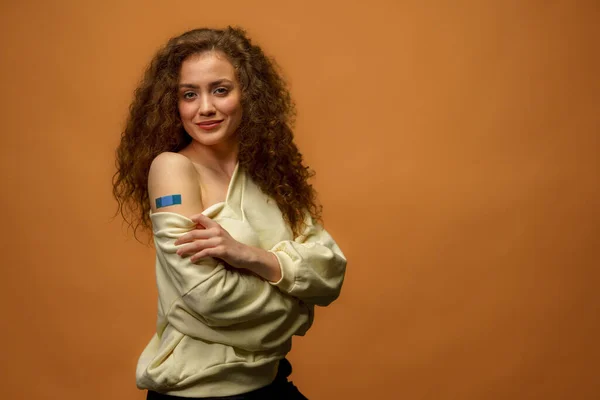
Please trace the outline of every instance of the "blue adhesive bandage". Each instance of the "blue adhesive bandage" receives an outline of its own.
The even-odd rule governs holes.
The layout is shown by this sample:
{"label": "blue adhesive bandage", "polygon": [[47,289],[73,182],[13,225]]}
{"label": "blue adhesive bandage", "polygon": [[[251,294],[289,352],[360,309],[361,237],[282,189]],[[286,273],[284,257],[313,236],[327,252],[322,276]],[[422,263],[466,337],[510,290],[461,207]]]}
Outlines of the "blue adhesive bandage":
{"label": "blue adhesive bandage", "polygon": [[173,205],[178,204],[182,204],[181,199],[181,195],[179,194],[175,194],[177,195],[171,195],[160,197],[155,200],[156,204],[156,208],[159,208]]}

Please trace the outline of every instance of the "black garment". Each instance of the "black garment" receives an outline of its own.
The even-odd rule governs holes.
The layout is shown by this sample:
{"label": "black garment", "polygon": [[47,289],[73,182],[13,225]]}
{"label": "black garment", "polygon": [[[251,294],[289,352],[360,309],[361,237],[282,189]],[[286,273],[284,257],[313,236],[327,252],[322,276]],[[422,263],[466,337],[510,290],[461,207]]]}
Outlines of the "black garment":
{"label": "black garment", "polygon": [[293,384],[293,382],[286,380],[292,371],[291,363],[285,358],[280,361],[277,375],[274,381],[269,385],[250,392],[231,396],[217,397],[204,397],[200,398],[196,397],[192,398],[187,397],[173,396],[152,391],[148,391],[146,400],[308,400]]}

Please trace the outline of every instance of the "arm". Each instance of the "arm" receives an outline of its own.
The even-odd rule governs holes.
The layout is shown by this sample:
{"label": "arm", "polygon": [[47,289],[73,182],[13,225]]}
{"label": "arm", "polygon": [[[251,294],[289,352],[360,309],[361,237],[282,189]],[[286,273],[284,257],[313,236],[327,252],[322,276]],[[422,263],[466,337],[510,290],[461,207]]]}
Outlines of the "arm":
{"label": "arm", "polygon": [[[311,217],[307,216],[307,226],[303,234],[294,240],[280,241],[268,251],[257,247],[247,246],[237,254],[245,253],[243,257],[236,256],[228,257],[216,248],[207,247],[202,243],[196,242],[190,245],[184,245],[177,251],[183,254],[194,254],[190,259],[198,259],[210,254],[218,253],[217,257],[225,258],[230,265],[249,270],[290,295],[312,305],[326,306],[336,299],[339,295],[345,274],[346,260],[344,255],[328,233],[320,226],[314,224]],[[203,232],[195,231],[180,238],[176,243],[186,243],[202,237]],[[213,223],[201,214],[190,218],[201,225],[207,225]]]}
{"label": "arm", "polygon": [[346,266],[346,258],[331,236],[319,225],[314,223],[311,217],[307,213],[305,230],[296,240],[288,240],[277,243],[269,252],[275,255],[278,261],[282,277],[278,281],[270,283],[287,293],[307,303],[322,306],[327,306],[339,296],[344,278]]}
{"label": "arm", "polygon": [[313,322],[314,307],[283,293],[260,278],[244,270],[236,270],[222,262],[211,257],[204,258],[194,263],[177,255],[178,246],[174,244],[175,240],[196,227],[195,223],[182,215],[170,212],[152,214],[153,225],[155,232],[154,238],[157,250],[157,273],[163,274],[163,284],[159,286],[159,292],[166,294],[167,307],[165,315],[171,325],[180,332],[190,337],[210,342],[225,344],[249,351],[263,351],[289,345],[288,340],[294,335],[304,335]]}
{"label": "arm", "polygon": [[[197,175],[191,162],[183,156],[173,153],[163,153],[155,159],[150,169],[148,189],[153,211],[158,211],[151,215],[158,259],[188,311],[208,326],[216,328],[236,326],[236,329],[257,327],[261,324],[271,324],[280,331],[301,331],[311,318],[309,308],[298,300],[284,294],[255,275],[234,270],[221,261],[213,257],[204,257],[194,262],[177,254],[178,247],[174,242],[183,235],[197,228],[195,222],[183,215],[201,212],[202,208],[200,197],[201,193],[196,180]],[[181,195],[181,204],[174,204],[156,209],[155,198],[174,194]],[[224,219],[222,224],[230,224],[232,234],[235,236],[236,221]]]}

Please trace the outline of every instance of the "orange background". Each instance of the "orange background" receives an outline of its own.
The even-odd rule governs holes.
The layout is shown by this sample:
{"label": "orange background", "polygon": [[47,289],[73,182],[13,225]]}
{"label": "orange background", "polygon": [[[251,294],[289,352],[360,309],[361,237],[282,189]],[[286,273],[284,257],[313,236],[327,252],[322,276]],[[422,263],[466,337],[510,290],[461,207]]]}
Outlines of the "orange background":
{"label": "orange background", "polygon": [[144,399],[144,393],[135,389],[135,365],[154,328],[157,309],[153,250],[134,241],[119,219],[110,220],[116,204],[110,195],[115,151],[134,88],[152,54],[170,37],[198,26],[240,25],[282,65],[298,105],[297,141],[309,165],[317,171],[315,183],[325,208],[326,226],[349,258],[347,277],[341,298],[329,308],[319,309],[315,325],[306,337],[296,339],[291,357],[295,370],[292,379],[310,399],[594,399],[600,397],[599,351],[600,123],[600,4],[596,1],[315,1],[109,1],[24,1],[1,3],[2,93],[1,177],[4,230],[2,234],[2,399]]}

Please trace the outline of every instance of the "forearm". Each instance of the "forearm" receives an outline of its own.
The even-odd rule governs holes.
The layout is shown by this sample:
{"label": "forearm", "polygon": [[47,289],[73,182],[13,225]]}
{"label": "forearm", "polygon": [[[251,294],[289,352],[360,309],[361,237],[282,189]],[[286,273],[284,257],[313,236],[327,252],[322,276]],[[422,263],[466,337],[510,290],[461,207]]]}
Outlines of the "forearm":
{"label": "forearm", "polygon": [[260,248],[248,246],[249,253],[248,261],[242,267],[254,273],[264,279],[270,282],[276,282],[280,280],[282,276],[279,262],[276,256],[272,253]]}
{"label": "forearm", "polygon": [[169,310],[169,320],[181,332],[189,336],[211,341],[228,344],[251,351],[271,349],[281,345],[293,335],[303,335],[312,323],[312,307],[283,293],[258,276],[240,273],[234,270],[220,268],[220,272],[187,293],[175,302]]}
{"label": "forearm", "polygon": [[277,279],[277,274],[272,272],[275,260],[269,260],[270,255],[264,253],[253,247],[240,244],[233,253],[246,263],[228,263],[237,268],[247,268],[253,274],[244,274],[226,267],[226,264],[213,257],[204,257],[195,262],[191,262],[191,257],[182,257],[176,253],[180,247],[174,242],[194,228],[193,222],[182,216],[172,213],[153,214],[153,223],[158,266],[169,277],[163,280],[165,285],[170,285],[195,314],[203,317],[209,325],[228,325],[258,319],[262,320],[277,319],[281,314],[286,314],[298,304],[298,300],[284,295],[279,290],[273,290],[268,279]]}
{"label": "forearm", "polygon": [[281,271],[281,279],[273,284],[285,293],[289,294],[307,303],[322,306],[328,305],[339,296],[345,274],[346,264],[346,259],[341,250],[329,234],[319,226],[310,225],[303,235],[295,240],[285,240],[278,243],[269,251],[277,257]]}
{"label": "forearm", "polygon": [[311,224],[302,237],[296,240],[283,240],[269,250],[243,245],[238,254],[244,254],[237,266],[252,272],[282,291],[307,303],[322,306],[328,305],[339,296],[345,274],[346,258],[331,236],[324,230]]}

